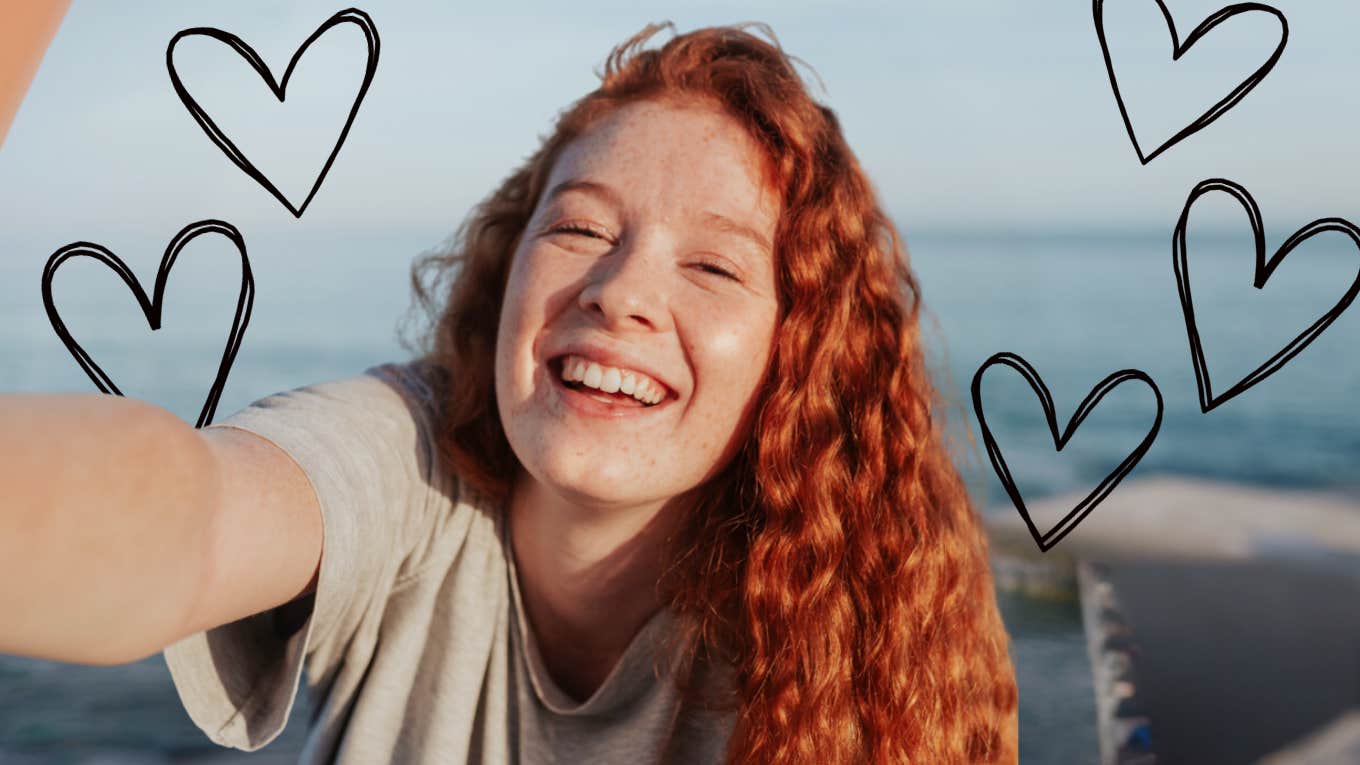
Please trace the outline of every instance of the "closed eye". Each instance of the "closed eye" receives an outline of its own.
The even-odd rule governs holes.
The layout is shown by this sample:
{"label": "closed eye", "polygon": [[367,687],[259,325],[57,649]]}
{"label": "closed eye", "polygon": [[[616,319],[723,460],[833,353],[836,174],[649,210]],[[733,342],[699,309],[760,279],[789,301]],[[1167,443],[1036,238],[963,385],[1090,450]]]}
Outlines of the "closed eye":
{"label": "closed eye", "polygon": [[601,233],[593,229],[587,227],[581,224],[572,223],[568,223],[555,227],[552,231],[555,233],[573,233],[600,239],[606,239],[607,237]]}
{"label": "closed eye", "polygon": [[740,281],[740,279],[733,273],[715,264],[709,263],[701,263],[698,267],[708,273],[725,277],[734,281]]}

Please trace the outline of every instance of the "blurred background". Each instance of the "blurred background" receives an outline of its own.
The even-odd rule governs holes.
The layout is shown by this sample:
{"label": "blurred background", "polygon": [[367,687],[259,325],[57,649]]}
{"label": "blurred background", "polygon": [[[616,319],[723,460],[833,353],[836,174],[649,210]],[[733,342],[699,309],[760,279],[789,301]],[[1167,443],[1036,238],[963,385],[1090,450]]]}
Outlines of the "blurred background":
{"label": "blurred background", "polygon": [[[180,29],[213,26],[240,36],[279,76],[299,44],[340,7],[316,2],[187,4],[162,1],[72,4],[0,149],[0,392],[96,390],[56,336],[41,302],[40,279],[49,255],[73,241],[94,241],[120,255],[149,291],[166,244],[191,221],[224,218],[243,232],[257,288],[251,319],[216,412],[219,420],[272,392],[360,373],[366,366],[409,356],[398,337],[410,301],[409,262],[450,235],[475,203],[536,148],[558,110],[593,88],[607,52],[651,21],[673,20],[680,30],[751,20],[769,22],[786,50],[807,62],[813,92],[832,108],[906,241],[923,289],[925,329],[959,459],[991,530],[1000,597],[1020,686],[1021,762],[1360,762],[1355,708],[1360,707],[1360,406],[1360,315],[1348,311],[1288,366],[1206,415],[1200,410],[1172,264],[1171,233],[1193,186],[1215,176],[1243,184],[1261,207],[1268,252],[1316,217],[1360,218],[1354,139],[1360,121],[1358,5],[1337,0],[1278,0],[1289,23],[1288,45],[1274,72],[1220,119],[1142,167],[1120,120],[1087,2],[857,3],[512,3],[461,7],[432,2],[366,3],[382,41],[377,73],[327,180],[298,220],[209,141],[170,88],[165,46]],[[975,369],[998,350],[1023,355],[1052,390],[1060,426],[1102,377],[1128,367],[1148,372],[1166,400],[1158,439],[1123,484],[1054,550],[1041,555],[985,459],[967,391]],[[161,658],[104,669],[0,656],[0,763],[294,762],[302,743],[301,710],[282,738],[255,756],[216,749],[185,717]],[[73,335],[126,394],[159,403],[193,423],[218,364],[240,284],[239,260],[225,243],[206,236],[185,248],[170,277],[162,329],[153,333],[118,277],[90,258],[69,261],[54,279],[54,300]],[[1245,210],[1220,193],[1196,203],[1188,227],[1189,268],[1207,363],[1219,392],[1251,371],[1336,303],[1358,274],[1360,252],[1335,233],[1313,238],[1289,256],[1263,291],[1252,288],[1253,242]],[[363,76],[364,42],[355,26],[340,25],[308,49],[280,106],[242,59],[206,37],[182,42],[174,59],[186,88],[285,195],[300,202],[330,151]],[[1233,89],[1269,56],[1281,34],[1272,16],[1248,13],[1221,25],[1173,64],[1167,27],[1154,0],[1107,0],[1105,27],[1123,96],[1147,152]],[[1115,389],[1057,454],[1034,395],[1018,375],[997,366],[982,380],[989,424],[1041,531],[1055,524],[1135,447],[1153,422],[1152,394],[1135,383]],[[1168,1],[1182,38],[1221,7],[1220,0]]]}

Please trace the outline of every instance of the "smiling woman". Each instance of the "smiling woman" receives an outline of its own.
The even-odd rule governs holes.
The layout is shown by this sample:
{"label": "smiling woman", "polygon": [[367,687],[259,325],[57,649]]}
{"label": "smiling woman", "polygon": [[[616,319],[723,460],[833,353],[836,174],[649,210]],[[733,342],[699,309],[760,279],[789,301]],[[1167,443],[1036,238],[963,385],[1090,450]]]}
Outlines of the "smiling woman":
{"label": "smiling woman", "polygon": [[814,102],[769,29],[705,28],[646,49],[654,24],[612,51],[600,87],[569,106],[537,152],[474,210],[447,247],[419,260],[412,275],[418,302],[432,317],[420,358],[270,396],[198,431],[154,405],[112,397],[0,396],[0,487],[0,614],[0,651],[85,663],[125,663],[162,650],[187,714],[214,742],[254,752],[280,735],[304,676],[314,707],[303,763],[1015,763],[1017,691],[976,512],[947,454],[919,338],[916,282],[899,239],[828,108]]}
{"label": "smiling woman", "polygon": [[[669,640],[681,667],[716,665],[729,680],[704,697],[696,671],[674,673],[686,700],[720,713],[708,739],[724,741],[729,762],[1013,762],[1016,758],[1016,692],[975,511],[944,450],[919,341],[915,282],[898,237],[844,140],[833,112],[811,100],[783,50],[738,28],[705,29],[678,36],[656,51],[640,49],[658,28],[650,27],[611,54],[601,88],[567,109],[540,150],[477,210],[450,251],[427,257],[416,274],[421,297],[437,318],[428,359],[438,370],[441,456],[492,500],[504,503],[526,611],[548,674],[574,700],[607,690],[615,663],[655,613],[673,615]],[[646,409],[616,396],[630,384],[657,392]]]}
{"label": "smiling woman", "polygon": [[[523,469],[514,480],[511,508],[512,533],[529,615],[550,670],[570,683],[582,698],[598,685],[630,638],[660,605],[653,587],[661,573],[659,557],[649,556],[648,565],[624,569],[606,583],[589,576],[589,568],[630,537],[655,536],[692,508],[690,494],[725,468],[748,432],[755,390],[766,371],[777,313],[773,259],[732,228],[767,241],[773,237],[778,205],[764,185],[760,152],[739,124],[715,109],[671,105],[648,100],[621,106],[564,149],[547,181],[556,191],[535,208],[511,260],[496,345],[496,399],[506,436]],[[591,662],[566,646],[589,647],[600,655]],[[616,393],[630,383],[646,405]],[[723,230],[710,224],[714,217],[733,222]],[[744,225],[710,207],[753,222]]]}

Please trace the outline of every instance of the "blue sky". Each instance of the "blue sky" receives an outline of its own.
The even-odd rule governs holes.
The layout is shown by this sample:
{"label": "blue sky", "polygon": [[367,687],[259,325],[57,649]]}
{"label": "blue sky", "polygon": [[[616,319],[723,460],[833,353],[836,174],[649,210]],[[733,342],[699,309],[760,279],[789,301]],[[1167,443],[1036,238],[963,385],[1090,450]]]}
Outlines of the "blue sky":
{"label": "blue sky", "polygon": [[[297,221],[210,144],[175,96],[165,70],[165,46],[178,29],[210,25],[236,34],[256,48],[277,74],[304,37],[341,6],[316,2],[100,3],[74,2],[0,152],[0,219],[6,240],[62,244],[90,231],[155,231],[157,240],[191,220],[215,216],[258,229],[446,232],[536,145],[557,111],[592,88],[607,51],[652,20],[672,19],[680,29],[750,20],[769,22],[787,50],[815,67],[860,159],[908,237],[916,229],[1170,228],[1194,183],[1216,175],[1243,182],[1260,204],[1274,241],[1316,216],[1360,216],[1355,139],[1360,120],[1360,49],[1349,36],[1360,24],[1360,5],[1318,0],[1279,0],[1291,26],[1288,48],[1274,72],[1226,116],[1143,168],[1136,160],[1114,105],[1087,2],[1038,3],[992,0],[965,3],[775,4],[530,3],[497,5],[373,2],[360,6],[372,15],[383,41],[377,76],[334,167],[303,221]],[[254,73],[222,45],[206,41],[182,51],[185,83],[244,140],[243,147],[278,184],[310,185],[360,78],[361,37],[345,26],[324,37],[303,60],[286,107],[272,106]],[[1237,83],[1272,47],[1279,31],[1269,19],[1240,18],[1212,33],[1179,64],[1170,65],[1166,30],[1152,0],[1107,0],[1111,44],[1136,123],[1168,134]],[[1184,36],[1222,2],[1176,0],[1169,4]]]}

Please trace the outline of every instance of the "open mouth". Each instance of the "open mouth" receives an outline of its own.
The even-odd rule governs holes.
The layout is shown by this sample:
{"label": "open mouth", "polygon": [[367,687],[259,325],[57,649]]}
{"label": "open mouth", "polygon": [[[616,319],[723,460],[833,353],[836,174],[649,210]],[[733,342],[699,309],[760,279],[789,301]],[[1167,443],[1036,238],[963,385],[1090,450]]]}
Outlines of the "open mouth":
{"label": "open mouth", "polygon": [[556,357],[548,361],[547,367],[554,383],[573,393],[603,404],[625,408],[652,409],[663,406],[676,398],[676,393],[663,385],[664,391],[661,399],[654,403],[645,403],[632,395],[621,391],[611,393],[589,386],[581,381],[570,381],[563,379],[563,366],[566,356]]}

